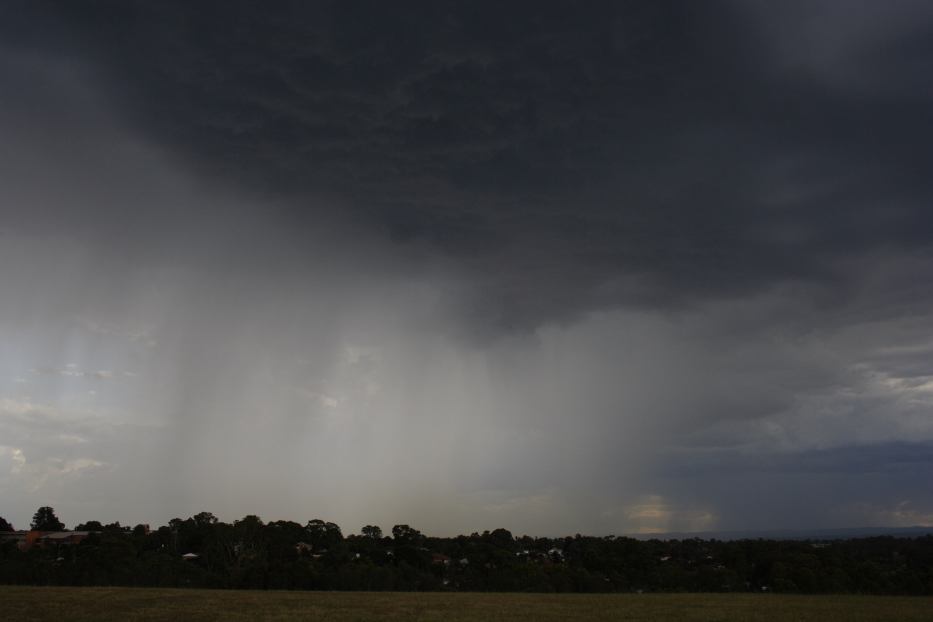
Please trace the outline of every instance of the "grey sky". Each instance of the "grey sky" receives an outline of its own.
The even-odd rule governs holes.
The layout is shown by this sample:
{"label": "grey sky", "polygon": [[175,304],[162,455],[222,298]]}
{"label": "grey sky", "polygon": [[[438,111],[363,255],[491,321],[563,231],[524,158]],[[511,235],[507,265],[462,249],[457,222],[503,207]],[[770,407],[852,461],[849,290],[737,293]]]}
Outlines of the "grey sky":
{"label": "grey sky", "polygon": [[228,2],[5,2],[0,24],[0,515],[23,527],[38,505],[53,505],[68,525],[91,519],[158,523],[206,509],[229,521],[253,512],[267,519],[326,518],[353,532],[364,524],[408,523],[435,535],[504,527],[533,534],[933,524],[933,336],[931,214],[933,13],[925,2],[593,2],[584,11],[570,2],[455,3],[305,2],[258,7]]}

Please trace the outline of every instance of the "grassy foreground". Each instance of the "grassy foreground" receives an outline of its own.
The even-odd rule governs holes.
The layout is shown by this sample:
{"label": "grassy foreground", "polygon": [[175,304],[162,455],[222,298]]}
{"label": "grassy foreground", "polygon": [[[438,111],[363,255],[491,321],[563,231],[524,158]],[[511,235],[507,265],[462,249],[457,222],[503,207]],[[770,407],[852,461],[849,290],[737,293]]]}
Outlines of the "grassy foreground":
{"label": "grassy foreground", "polygon": [[885,620],[910,621],[933,620],[933,598],[852,596],[793,596],[745,594],[644,594],[640,595],[409,593],[231,591],[129,588],[77,588],[0,586],[0,620],[75,620],[195,620],[317,620],[333,622],[360,620],[480,621],[557,620],[578,619],[599,620],[754,621],[788,620],[821,622]]}

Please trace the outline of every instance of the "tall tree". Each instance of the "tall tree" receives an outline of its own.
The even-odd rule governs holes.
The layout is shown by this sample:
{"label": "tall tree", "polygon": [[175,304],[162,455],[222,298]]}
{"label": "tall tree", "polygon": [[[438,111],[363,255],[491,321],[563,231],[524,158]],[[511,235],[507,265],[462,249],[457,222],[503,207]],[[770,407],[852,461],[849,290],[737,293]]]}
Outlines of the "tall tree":
{"label": "tall tree", "polygon": [[378,540],[382,538],[382,531],[380,527],[372,525],[367,525],[362,528],[361,532],[364,537],[375,540]]}
{"label": "tall tree", "polygon": [[55,513],[53,508],[49,506],[43,506],[38,509],[34,515],[31,526],[32,530],[47,531],[61,531],[65,530],[65,526],[58,518]]}
{"label": "tall tree", "polygon": [[10,532],[14,531],[12,524],[7,521],[2,517],[0,517],[0,532]]}

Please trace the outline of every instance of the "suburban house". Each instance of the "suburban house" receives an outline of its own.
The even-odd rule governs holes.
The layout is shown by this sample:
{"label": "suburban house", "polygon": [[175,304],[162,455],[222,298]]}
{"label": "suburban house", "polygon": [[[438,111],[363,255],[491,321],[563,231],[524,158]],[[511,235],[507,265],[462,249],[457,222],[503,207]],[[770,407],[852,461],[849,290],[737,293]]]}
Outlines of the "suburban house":
{"label": "suburban house", "polygon": [[16,542],[19,549],[23,551],[28,550],[34,546],[42,547],[56,545],[76,545],[93,533],[98,532],[86,531],[47,531],[32,530],[28,531],[23,531],[0,533],[0,541],[8,541],[12,540]]}
{"label": "suburban house", "polygon": [[24,543],[28,532],[22,531],[13,531],[11,532],[0,532],[0,544],[11,541],[16,542],[18,546],[22,549],[22,543]]}
{"label": "suburban house", "polygon": [[300,555],[310,555],[312,552],[312,545],[306,542],[300,541],[295,546],[296,552]]}
{"label": "suburban house", "polygon": [[439,553],[435,552],[431,554],[432,564],[443,565],[447,566],[451,564],[451,559],[449,556]]}

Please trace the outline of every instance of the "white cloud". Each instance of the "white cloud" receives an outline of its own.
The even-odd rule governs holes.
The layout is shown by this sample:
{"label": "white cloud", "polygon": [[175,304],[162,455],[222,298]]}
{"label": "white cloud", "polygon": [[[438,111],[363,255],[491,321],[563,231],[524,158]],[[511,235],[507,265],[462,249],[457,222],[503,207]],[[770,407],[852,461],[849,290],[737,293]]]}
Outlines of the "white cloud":
{"label": "white cloud", "polygon": [[9,473],[16,475],[21,472],[26,462],[25,456],[20,448],[4,445],[0,445],[0,457],[7,458],[9,459],[10,463]]}
{"label": "white cloud", "polygon": [[847,510],[853,514],[863,516],[865,525],[875,526],[915,527],[913,526],[933,527],[933,508],[927,500],[926,505],[919,504],[912,500],[903,500],[891,505],[886,506],[873,503],[861,503]]}
{"label": "white cloud", "polygon": [[621,512],[623,516],[629,533],[645,534],[671,532],[691,532],[712,530],[716,524],[716,515],[707,509],[677,507],[662,496],[657,494],[651,494],[645,496],[636,502],[624,507]]}

